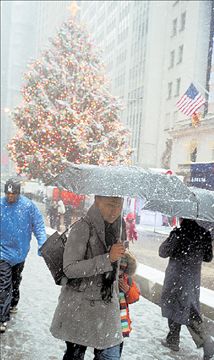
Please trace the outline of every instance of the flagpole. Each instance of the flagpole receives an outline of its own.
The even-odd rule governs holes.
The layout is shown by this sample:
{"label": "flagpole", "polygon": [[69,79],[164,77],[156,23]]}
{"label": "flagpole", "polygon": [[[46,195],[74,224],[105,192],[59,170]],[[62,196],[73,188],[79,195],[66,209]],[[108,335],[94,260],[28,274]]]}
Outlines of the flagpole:
{"label": "flagpole", "polygon": [[201,82],[195,81],[196,84],[204,91],[207,96],[207,98],[205,95],[206,103],[204,105],[203,117],[205,117],[208,111],[208,103],[210,94],[211,93],[207,91],[200,83]]}
{"label": "flagpole", "polygon": [[197,83],[197,84],[209,97],[210,93],[211,92],[209,92],[196,80],[191,82],[194,84],[194,82]]}
{"label": "flagpole", "polygon": [[202,88],[204,92],[208,95],[210,95],[210,91],[209,93],[200,83],[196,81],[199,87],[201,87],[201,90]]}

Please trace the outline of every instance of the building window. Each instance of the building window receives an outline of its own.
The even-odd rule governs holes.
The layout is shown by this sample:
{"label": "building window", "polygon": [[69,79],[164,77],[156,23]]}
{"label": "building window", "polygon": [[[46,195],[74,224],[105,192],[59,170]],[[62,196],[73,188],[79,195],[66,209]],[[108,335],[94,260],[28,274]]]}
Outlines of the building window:
{"label": "building window", "polygon": [[170,99],[172,95],[172,82],[169,82],[168,85],[168,95],[167,99]]}
{"label": "building window", "polygon": [[147,35],[148,31],[148,19],[147,17],[146,22],[145,32]]}
{"label": "building window", "polygon": [[[109,1],[109,5],[108,8],[109,12],[113,11],[117,6],[117,2],[115,1]],[[94,9],[93,10],[94,12]]]}
{"label": "building window", "polygon": [[169,69],[174,67],[175,52],[174,50],[170,52],[170,60]]}
{"label": "building window", "polygon": [[174,111],[173,118],[173,124],[174,126],[177,122],[178,118],[178,111]]}
{"label": "building window", "polygon": [[197,158],[197,147],[196,145],[190,154],[190,161],[192,162],[196,162]]}
{"label": "building window", "polygon": [[181,80],[182,79],[178,78],[176,80],[176,86],[175,97],[179,96],[180,92],[180,86]]}
{"label": "building window", "polygon": [[165,127],[164,125],[165,130],[169,129],[170,127],[170,113],[166,113],[165,118]]}
{"label": "building window", "polygon": [[183,45],[180,45],[178,51],[178,55],[177,64],[181,63],[183,59]]}
{"label": "building window", "polygon": [[173,20],[172,27],[172,37],[175,36],[176,36],[177,32],[177,18]]}
{"label": "building window", "polygon": [[180,31],[183,31],[185,29],[186,19],[186,12],[184,12],[181,14],[180,23]]}

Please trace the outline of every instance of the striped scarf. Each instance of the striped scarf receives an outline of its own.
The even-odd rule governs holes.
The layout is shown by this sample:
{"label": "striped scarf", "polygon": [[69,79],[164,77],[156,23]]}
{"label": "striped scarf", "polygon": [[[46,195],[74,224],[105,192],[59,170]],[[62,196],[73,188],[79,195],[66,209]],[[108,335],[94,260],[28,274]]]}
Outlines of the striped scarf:
{"label": "striped scarf", "polygon": [[124,292],[120,291],[119,294],[120,311],[121,321],[122,331],[123,337],[128,337],[131,330],[129,322],[128,306],[126,300],[126,298]]}

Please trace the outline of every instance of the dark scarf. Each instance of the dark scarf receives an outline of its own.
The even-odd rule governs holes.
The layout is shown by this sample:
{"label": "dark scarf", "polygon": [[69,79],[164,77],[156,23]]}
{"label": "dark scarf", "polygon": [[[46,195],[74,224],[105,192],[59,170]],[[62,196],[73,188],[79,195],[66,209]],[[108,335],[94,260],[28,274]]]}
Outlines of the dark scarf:
{"label": "dark scarf", "polygon": [[[111,301],[113,294],[114,281],[116,280],[116,276],[117,272],[118,263],[117,261],[113,263],[112,264],[113,270],[109,272],[104,273],[102,277],[102,283],[101,292],[102,300],[108,303]],[[110,223],[105,222],[105,240],[108,253],[110,250],[111,246],[117,242],[119,234],[117,230],[115,228],[113,224],[108,224]]]}

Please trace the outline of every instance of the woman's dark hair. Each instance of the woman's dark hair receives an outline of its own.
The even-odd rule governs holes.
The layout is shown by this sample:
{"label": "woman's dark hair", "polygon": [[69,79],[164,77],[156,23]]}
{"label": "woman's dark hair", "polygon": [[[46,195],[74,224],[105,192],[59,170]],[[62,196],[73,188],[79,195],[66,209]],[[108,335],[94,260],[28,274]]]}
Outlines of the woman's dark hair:
{"label": "woman's dark hair", "polygon": [[186,232],[187,234],[190,233],[195,234],[203,232],[206,233],[206,230],[201,226],[199,226],[199,225],[195,220],[191,219],[183,219],[183,221],[181,223],[180,228]]}
{"label": "woman's dark hair", "polygon": [[195,220],[185,218],[181,223],[180,227],[176,231],[176,236],[177,240],[176,245],[174,249],[172,257],[175,258],[183,259],[188,257],[193,259],[195,256],[195,258],[200,257],[200,255],[203,251],[203,249],[205,245],[206,231],[203,227],[199,226]]}
{"label": "woman's dark hair", "polygon": [[183,218],[182,222],[181,223],[181,227],[186,228],[190,227],[194,228],[192,227],[198,228],[199,226],[195,220],[191,219],[189,219]]}

